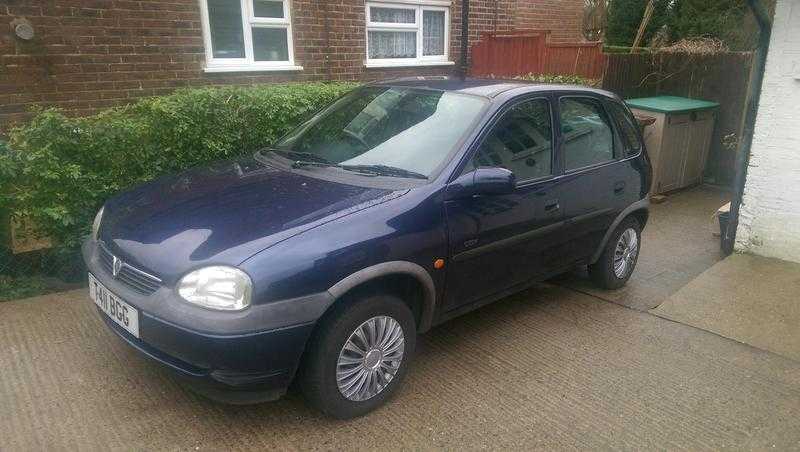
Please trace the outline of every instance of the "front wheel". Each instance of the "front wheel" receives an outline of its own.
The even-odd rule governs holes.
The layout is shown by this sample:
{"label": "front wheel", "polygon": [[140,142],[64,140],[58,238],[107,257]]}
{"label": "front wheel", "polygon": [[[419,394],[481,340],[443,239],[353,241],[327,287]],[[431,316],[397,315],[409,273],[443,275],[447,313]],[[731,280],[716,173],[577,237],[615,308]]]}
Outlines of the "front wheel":
{"label": "front wheel", "polygon": [[599,286],[606,289],[616,289],[625,285],[632,273],[638,260],[641,238],[641,227],[635,218],[627,218],[620,223],[611,236],[603,252],[597,262],[588,266],[589,274],[593,281]]}
{"label": "front wheel", "polygon": [[398,298],[390,295],[375,295],[344,301],[325,317],[307,346],[307,352],[300,378],[301,388],[306,398],[313,406],[334,417],[345,419],[363,415],[380,406],[394,394],[405,376],[415,347],[416,331],[413,314],[406,304]]}

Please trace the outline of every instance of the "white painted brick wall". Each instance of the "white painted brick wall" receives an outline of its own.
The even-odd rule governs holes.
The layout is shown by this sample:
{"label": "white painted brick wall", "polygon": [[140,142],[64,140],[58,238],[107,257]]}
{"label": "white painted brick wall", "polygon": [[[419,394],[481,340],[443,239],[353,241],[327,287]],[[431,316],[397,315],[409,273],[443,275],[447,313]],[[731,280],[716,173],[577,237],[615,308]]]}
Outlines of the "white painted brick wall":
{"label": "white painted brick wall", "polygon": [[736,249],[766,256],[800,262],[800,0],[777,0],[775,15],[751,153],[737,233]]}

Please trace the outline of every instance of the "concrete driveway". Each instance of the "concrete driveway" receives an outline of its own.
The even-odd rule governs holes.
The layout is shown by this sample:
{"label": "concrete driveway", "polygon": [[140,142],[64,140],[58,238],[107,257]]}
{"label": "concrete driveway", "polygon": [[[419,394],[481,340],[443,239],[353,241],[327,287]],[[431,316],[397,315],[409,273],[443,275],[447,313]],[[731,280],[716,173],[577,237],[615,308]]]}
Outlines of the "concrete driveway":
{"label": "concrete driveway", "polygon": [[95,450],[121,449],[218,450],[259,449],[575,449],[800,449],[800,364],[709,333],[557,286],[543,285],[438,327],[420,340],[416,361],[403,390],[389,405],[369,416],[347,422],[328,419],[307,408],[296,394],[274,403],[243,407],[221,405],[199,398],[176,385],[166,372],[142,358],[107,331],[83,290],[0,304],[0,450],[84,449]]}

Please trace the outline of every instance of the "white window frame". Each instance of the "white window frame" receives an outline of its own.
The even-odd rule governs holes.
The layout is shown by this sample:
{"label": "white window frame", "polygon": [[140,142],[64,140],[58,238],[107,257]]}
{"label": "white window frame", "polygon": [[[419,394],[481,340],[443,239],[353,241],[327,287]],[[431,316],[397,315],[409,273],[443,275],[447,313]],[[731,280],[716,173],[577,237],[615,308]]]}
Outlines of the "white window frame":
{"label": "white window frame", "polygon": [[[255,17],[253,9],[253,0],[239,0],[241,8],[245,58],[214,58],[213,54],[209,14],[207,0],[199,0],[200,6],[202,27],[206,57],[205,72],[233,72],[256,71],[300,71],[304,68],[295,64],[294,58],[290,0],[274,0],[283,2],[283,18],[273,18]],[[288,61],[255,61],[252,34],[253,27],[258,28],[272,28],[285,29],[287,33]]]}
{"label": "white window frame", "polygon": [[[391,2],[377,1],[368,1],[365,5],[365,13],[366,25],[365,30],[366,58],[364,63],[366,67],[395,67],[452,65],[456,63],[449,61],[450,33],[450,2],[437,0],[392,0]],[[369,31],[416,31],[416,58],[369,58]],[[444,55],[423,56],[423,11],[444,11]],[[415,24],[372,22],[370,11],[371,7],[383,8],[408,9],[415,11]]]}

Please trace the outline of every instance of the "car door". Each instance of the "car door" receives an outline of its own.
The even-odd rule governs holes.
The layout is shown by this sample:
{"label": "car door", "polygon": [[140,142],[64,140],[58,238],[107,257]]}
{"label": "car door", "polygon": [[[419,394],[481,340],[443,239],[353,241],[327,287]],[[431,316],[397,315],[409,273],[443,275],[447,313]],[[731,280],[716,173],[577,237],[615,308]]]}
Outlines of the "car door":
{"label": "car door", "polygon": [[516,189],[510,194],[477,196],[446,201],[445,206],[448,227],[450,263],[448,267],[445,309],[450,310],[474,303],[546,273],[559,265],[561,248],[565,246],[561,231],[560,183],[556,177],[560,172],[554,150],[553,116],[550,98],[538,97],[513,101],[495,117],[493,124],[477,143],[459,176],[480,167],[503,167],[513,172],[517,179]]}
{"label": "car door", "polygon": [[631,169],[626,148],[602,99],[586,95],[565,95],[558,98],[558,116],[561,135],[561,156],[563,160],[564,178],[562,200],[565,224],[565,232],[571,239],[567,252],[574,263],[585,262],[595,251],[601,243],[605,233],[619,214],[640,196],[640,182],[637,172]]}

